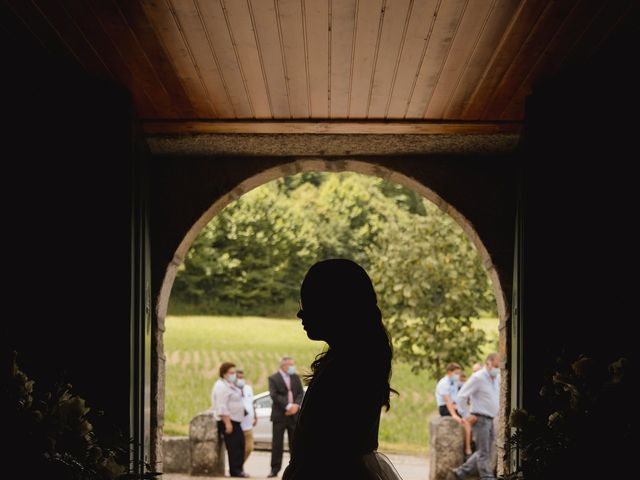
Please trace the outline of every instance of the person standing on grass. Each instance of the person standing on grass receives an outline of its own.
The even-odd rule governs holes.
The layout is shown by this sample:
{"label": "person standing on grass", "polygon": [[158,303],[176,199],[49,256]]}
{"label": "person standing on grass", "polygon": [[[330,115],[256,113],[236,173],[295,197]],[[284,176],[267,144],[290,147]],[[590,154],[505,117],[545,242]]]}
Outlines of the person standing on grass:
{"label": "person standing on grass", "polygon": [[281,359],[279,370],[268,379],[270,396],[273,402],[271,414],[272,428],[272,439],[271,470],[268,477],[277,477],[282,466],[284,435],[287,430],[290,451],[297,419],[304,393],[302,382],[300,378],[296,373],[294,358],[286,356]]}
{"label": "person standing on grass", "polygon": [[244,403],[244,407],[246,414],[241,423],[241,427],[244,434],[245,443],[244,454],[244,462],[246,462],[254,447],[253,434],[253,428],[257,423],[257,417],[254,404],[253,403],[253,390],[251,385],[247,384],[245,379],[244,370],[238,368],[236,371],[236,386],[241,389]]}
{"label": "person standing on grass", "polygon": [[435,393],[437,405],[441,416],[450,416],[464,427],[464,442],[465,456],[468,457],[472,455],[471,444],[471,426],[458,413],[456,401],[458,392],[460,388],[460,378],[461,368],[459,364],[455,363],[449,363],[446,368],[446,375],[437,383]]}
{"label": "person standing on grass", "polygon": [[[495,433],[494,418],[499,414],[500,368],[500,357],[498,353],[490,353],[487,357],[484,368],[473,374],[465,383],[457,394],[458,408],[459,413],[472,425],[474,439],[477,449],[462,465],[451,470],[456,480],[463,480],[467,475],[477,472],[481,480],[495,480],[492,455],[495,441]],[[471,413],[469,409],[469,399],[471,403]]]}
{"label": "person standing on grass", "polygon": [[219,435],[223,437],[228,454],[230,476],[245,478],[250,477],[243,470],[245,444],[241,424],[245,416],[245,411],[242,392],[235,384],[236,380],[236,372],[235,365],[230,362],[224,362],[219,369],[219,378],[214,385],[211,396],[214,415],[217,424]]}

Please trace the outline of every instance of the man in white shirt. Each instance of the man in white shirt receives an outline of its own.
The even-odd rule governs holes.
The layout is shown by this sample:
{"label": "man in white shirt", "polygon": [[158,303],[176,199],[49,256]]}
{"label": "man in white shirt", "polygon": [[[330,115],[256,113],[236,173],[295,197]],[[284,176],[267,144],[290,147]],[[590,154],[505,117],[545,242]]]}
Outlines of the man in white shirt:
{"label": "man in white shirt", "polygon": [[[493,469],[492,452],[495,440],[494,418],[499,414],[500,368],[500,357],[498,353],[490,353],[487,357],[484,367],[472,375],[464,384],[457,395],[457,406],[459,414],[472,425],[473,435],[477,449],[462,466],[451,470],[457,480],[461,480],[470,474],[477,471],[481,480],[496,480]],[[473,411],[469,412],[469,399],[471,402]]]}
{"label": "man in white shirt", "polygon": [[250,384],[246,383],[244,371],[243,369],[236,369],[236,386],[241,389],[243,397],[244,408],[246,413],[241,423],[241,427],[244,434],[245,441],[244,458],[245,463],[253,450],[254,443],[253,438],[253,428],[257,422],[257,417],[253,401],[253,390]]}

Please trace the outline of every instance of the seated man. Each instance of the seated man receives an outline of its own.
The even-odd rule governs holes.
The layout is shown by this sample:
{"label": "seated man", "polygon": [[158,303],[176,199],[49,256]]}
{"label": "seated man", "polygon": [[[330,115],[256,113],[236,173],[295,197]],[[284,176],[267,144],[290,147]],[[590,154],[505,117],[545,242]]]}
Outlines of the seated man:
{"label": "seated man", "polygon": [[447,372],[445,376],[437,383],[436,390],[436,402],[441,416],[451,416],[464,427],[465,435],[464,440],[465,456],[469,457],[472,453],[471,446],[471,428],[470,424],[462,419],[457,410],[456,399],[460,384],[459,382],[461,369],[460,365],[456,363],[449,363],[446,368]]}

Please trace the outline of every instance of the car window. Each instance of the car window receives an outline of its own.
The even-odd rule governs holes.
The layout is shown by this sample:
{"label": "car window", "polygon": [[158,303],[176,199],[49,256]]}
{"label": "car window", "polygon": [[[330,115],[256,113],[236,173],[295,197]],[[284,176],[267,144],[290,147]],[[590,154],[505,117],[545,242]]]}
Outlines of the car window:
{"label": "car window", "polygon": [[255,403],[256,408],[271,408],[272,406],[272,400],[270,396],[266,396],[256,400]]}

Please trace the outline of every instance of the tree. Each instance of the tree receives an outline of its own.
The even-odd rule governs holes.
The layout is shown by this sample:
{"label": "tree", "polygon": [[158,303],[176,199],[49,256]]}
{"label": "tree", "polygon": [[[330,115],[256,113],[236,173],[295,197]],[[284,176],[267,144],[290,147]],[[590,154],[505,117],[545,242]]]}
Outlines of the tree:
{"label": "tree", "polygon": [[188,304],[195,310],[221,314],[248,314],[267,315],[289,299],[297,299],[299,285],[305,272],[316,257],[316,249],[299,205],[292,205],[285,196],[279,194],[275,184],[271,183],[250,192],[225,208],[206,226],[196,239],[177,275],[174,287],[174,296],[180,304]]}
{"label": "tree", "polygon": [[472,318],[479,316],[482,311],[490,311],[496,308],[486,272],[474,247],[457,224],[430,202],[423,201],[426,215],[411,215],[402,211],[383,225],[380,238],[384,240],[371,248],[369,254],[372,260],[371,275],[379,295],[379,301],[387,327],[393,339],[396,357],[411,363],[413,371],[427,370],[435,377],[443,373],[446,364],[453,361],[465,364],[476,358],[485,340],[483,331],[473,329]]}
{"label": "tree", "polygon": [[410,362],[415,370],[426,369],[435,376],[441,373],[445,364],[451,361],[470,364],[485,341],[483,332],[473,329],[472,319],[482,312],[495,310],[495,303],[488,279],[476,250],[455,221],[432,204],[406,188],[374,177],[348,173],[305,173],[271,182],[248,193],[222,211],[208,224],[197,238],[176,278],[172,299],[201,313],[270,315],[279,314],[294,315],[301,282],[308,268],[317,260],[339,257],[352,259],[360,264],[371,274],[385,321],[392,336],[398,358]]}

